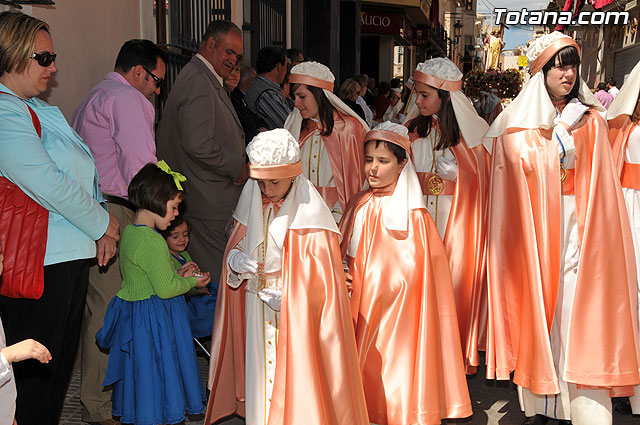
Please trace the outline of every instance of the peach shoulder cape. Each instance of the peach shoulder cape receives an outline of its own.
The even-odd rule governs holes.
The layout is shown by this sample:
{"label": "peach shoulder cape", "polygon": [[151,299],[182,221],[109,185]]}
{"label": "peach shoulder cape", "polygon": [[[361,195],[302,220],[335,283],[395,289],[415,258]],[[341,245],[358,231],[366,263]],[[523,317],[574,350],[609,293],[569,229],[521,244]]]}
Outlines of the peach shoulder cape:
{"label": "peach shoulder cape", "polygon": [[[312,424],[369,425],[359,371],[353,329],[349,312],[349,303],[339,249],[339,234],[322,229],[288,229],[283,247],[281,320],[279,328],[275,380],[268,424]],[[220,282],[212,341],[209,380],[210,395],[205,421],[208,425],[226,416],[236,413],[243,417],[245,413],[245,282],[235,290],[226,283],[227,266],[225,261]],[[237,222],[227,246],[227,254],[246,234],[246,227]]]}
{"label": "peach shoulder cape", "polygon": [[343,233],[342,250],[345,255],[352,234],[355,216],[359,208],[366,208],[363,231],[355,259],[348,257],[353,278],[353,290],[351,298],[351,312],[356,331],[357,347],[370,420],[375,423],[398,425],[410,423],[441,424],[441,418],[460,418],[472,415],[459,338],[455,305],[448,260],[437,230],[427,211],[422,208],[410,209],[407,231],[388,230],[383,222],[381,209],[371,189],[355,195],[350,201],[340,227]]}
{"label": "peach shoulder cape", "polygon": [[509,128],[494,142],[488,220],[488,285],[489,307],[487,350],[487,378],[507,379],[514,370],[514,382],[538,394],[556,394],[560,391],[549,340],[556,305],[561,266],[561,194],[575,193],[580,252],[578,273],[568,333],[563,380],[589,387],[622,387],[639,384],[638,362],[637,291],[634,255],[627,214],[607,135],[607,126],[602,117],[592,108],[572,132],[576,148],[575,173],[571,172],[561,188],[557,142],[551,140],[553,130]]}
{"label": "peach shoulder cape", "polygon": [[483,143],[470,149],[462,139],[452,150],[458,165],[458,173],[448,222],[443,241],[449,260],[457,308],[463,354],[468,373],[475,373],[479,362],[478,348],[485,349],[485,343],[487,306],[486,283],[486,212],[488,197],[490,165],[490,157]]}
{"label": "peach shoulder cape", "polygon": [[[348,115],[342,115],[334,111],[334,127],[330,136],[322,136],[323,142],[327,151],[336,187],[316,187],[327,205],[331,208],[339,200],[342,211],[345,210],[348,200],[362,189],[364,181],[364,138],[367,131],[358,120]],[[309,124],[300,134],[299,141],[301,149],[317,127],[310,119]]]}

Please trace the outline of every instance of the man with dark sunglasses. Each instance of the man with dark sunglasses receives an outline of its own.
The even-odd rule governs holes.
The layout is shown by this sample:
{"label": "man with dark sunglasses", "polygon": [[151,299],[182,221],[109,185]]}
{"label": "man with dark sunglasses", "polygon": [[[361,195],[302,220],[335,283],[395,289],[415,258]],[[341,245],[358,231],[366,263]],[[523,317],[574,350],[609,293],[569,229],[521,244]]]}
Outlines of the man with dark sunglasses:
{"label": "man with dark sunglasses", "polygon": [[[151,41],[134,39],[126,42],[121,48],[115,63],[115,70],[107,74],[104,80],[92,89],[73,115],[72,125],[90,148],[94,156],[100,179],[99,183],[110,212],[114,213],[120,221],[122,230],[132,221],[134,212],[127,198],[127,188],[134,175],[148,162],[157,162],[155,144],[154,125],[155,111],[150,99],[155,94],[159,94],[164,80],[166,68],[166,53]],[[83,421],[104,424],[117,424],[111,413],[111,392],[102,389],[108,356],[100,351],[95,341],[96,332],[101,328],[107,306],[121,286],[118,253],[106,267],[98,267],[96,263],[90,269],[88,290],[82,328],[81,354],[82,382],[80,397],[83,408]]]}

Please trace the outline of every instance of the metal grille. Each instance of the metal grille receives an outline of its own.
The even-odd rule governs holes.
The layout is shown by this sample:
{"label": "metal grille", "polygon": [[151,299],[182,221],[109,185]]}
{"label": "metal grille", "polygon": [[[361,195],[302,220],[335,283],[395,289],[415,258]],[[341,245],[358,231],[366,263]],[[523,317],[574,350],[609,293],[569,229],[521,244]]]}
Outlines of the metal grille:
{"label": "metal grille", "polygon": [[158,121],[161,116],[170,91],[180,71],[191,59],[191,55],[186,55],[170,51],[166,51],[168,58],[166,65],[165,85],[161,89],[159,98],[156,104],[156,110]]}
{"label": "metal grille", "polygon": [[169,6],[170,28],[170,44],[185,49],[195,52],[198,48],[203,35],[209,23],[214,20],[221,19],[230,19],[231,5],[230,7],[231,0],[169,0]]}
{"label": "metal grille", "polygon": [[256,51],[263,47],[271,45],[279,46],[285,49],[286,45],[286,0],[258,0],[253,3],[254,11],[253,16],[258,18],[253,20],[253,24],[257,27],[257,40],[258,45]]}

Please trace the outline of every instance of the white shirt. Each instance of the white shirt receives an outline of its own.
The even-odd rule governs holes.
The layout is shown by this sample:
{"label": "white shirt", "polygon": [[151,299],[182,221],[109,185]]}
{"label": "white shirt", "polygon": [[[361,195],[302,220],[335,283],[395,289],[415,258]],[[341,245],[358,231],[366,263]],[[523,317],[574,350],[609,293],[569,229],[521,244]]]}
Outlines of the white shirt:
{"label": "white shirt", "polygon": [[373,116],[373,114],[371,110],[367,105],[363,98],[359,95],[357,99],[356,98],[356,103],[361,106],[364,112],[365,116],[365,120],[369,126],[370,127],[372,126]]}
{"label": "white shirt", "polygon": [[212,73],[222,86],[224,87],[223,80],[221,76],[216,72],[214,67],[212,65],[208,60],[198,53],[196,55],[197,59],[198,58],[203,62]]}
{"label": "white shirt", "polygon": [[619,89],[615,86],[608,90],[608,93],[614,97],[614,99],[617,95],[619,91]]}

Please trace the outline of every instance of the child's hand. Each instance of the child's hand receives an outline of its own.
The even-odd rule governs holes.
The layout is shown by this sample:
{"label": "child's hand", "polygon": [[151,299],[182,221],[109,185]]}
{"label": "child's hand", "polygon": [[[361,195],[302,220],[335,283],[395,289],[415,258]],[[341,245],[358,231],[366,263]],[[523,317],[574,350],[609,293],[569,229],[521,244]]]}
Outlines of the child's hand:
{"label": "child's hand", "polygon": [[196,284],[196,288],[205,288],[206,286],[210,281],[211,280],[209,272],[205,272],[204,274],[203,272],[203,276],[196,277],[197,282]]}
{"label": "child's hand", "polygon": [[347,290],[349,294],[352,292],[352,282],[353,278],[351,274],[347,271],[345,269],[345,276],[346,280]]}
{"label": "child's hand", "polygon": [[199,269],[195,262],[191,261],[186,263],[176,272],[181,276],[184,277],[188,277],[193,276],[194,272],[199,271]]}
{"label": "child's hand", "polygon": [[2,349],[1,352],[10,364],[16,362],[32,358],[44,363],[48,363],[52,358],[48,349],[40,343],[32,339],[27,339]]}

